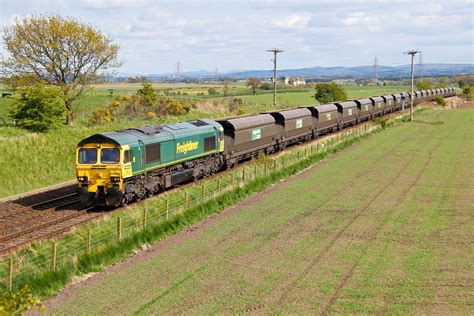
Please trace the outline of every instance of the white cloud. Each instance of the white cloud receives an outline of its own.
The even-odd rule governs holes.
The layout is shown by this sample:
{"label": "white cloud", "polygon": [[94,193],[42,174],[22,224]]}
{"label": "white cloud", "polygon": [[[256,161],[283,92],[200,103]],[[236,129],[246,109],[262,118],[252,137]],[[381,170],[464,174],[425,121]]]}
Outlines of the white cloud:
{"label": "white cloud", "polygon": [[308,24],[311,20],[311,17],[306,15],[291,15],[289,16],[272,20],[272,24],[274,27],[286,29],[302,29],[306,28]]}

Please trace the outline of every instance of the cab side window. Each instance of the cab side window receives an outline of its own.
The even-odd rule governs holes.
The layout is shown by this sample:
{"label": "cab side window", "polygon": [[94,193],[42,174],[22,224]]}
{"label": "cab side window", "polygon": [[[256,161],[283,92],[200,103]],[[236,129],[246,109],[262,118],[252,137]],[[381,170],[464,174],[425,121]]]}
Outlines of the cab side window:
{"label": "cab side window", "polygon": [[129,163],[131,160],[131,152],[130,150],[126,150],[125,152],[124,150],[124,154],[123,163]]}

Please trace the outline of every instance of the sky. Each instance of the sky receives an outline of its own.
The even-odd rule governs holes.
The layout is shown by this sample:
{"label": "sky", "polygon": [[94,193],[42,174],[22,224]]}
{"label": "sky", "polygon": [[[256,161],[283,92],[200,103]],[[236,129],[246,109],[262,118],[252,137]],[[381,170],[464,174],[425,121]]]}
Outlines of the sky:
{"label": "sky", "polygon": [[[212,0],[200,1],[106,0],[0,0],[0,23],[2,28],[11,24],[17,17],[26,15],[57,14],[75,18],[94,25],[120,45],[120,59],[123,63],[117,73],[128,74],[154,74],[175,72],[178,60],[182,72],[201,70],[224,72],[237,70],[272,69],[271,54],[266,50],[275,47],[285,50],[278,57],[278,69],[314,67],[351,66],[371,65],[377,55],[378,65],[398,65],[410,63],[409,56],[402,53],[410,49],[423,50],[423,63],[474,63],[474,0],[416,1],[379,1],[295,0],[291,1],[265,0],[243,1]],[[0,54],[7,55],[1,42]]]}

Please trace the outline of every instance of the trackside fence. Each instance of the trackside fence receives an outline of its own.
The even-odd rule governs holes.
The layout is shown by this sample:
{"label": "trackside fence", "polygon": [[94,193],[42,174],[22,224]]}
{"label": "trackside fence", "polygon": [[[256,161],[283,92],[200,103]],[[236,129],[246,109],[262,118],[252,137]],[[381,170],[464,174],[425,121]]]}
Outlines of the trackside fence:
{"label": "trackside fence", "polygon": [[326,136],[270,157],[265,156],[256,158],[251,162],[191,185],[183,186],[125,208],[121,211],[113,213],[100,220],[82,226],[54,240],[37,241],[13,253],[0,258],[0,291],[18,289],[25,285],[46,274],[62,274],[64,270],[73,271],[75,275],[81,275],[81,268],[77,261],[87,253],[89,259],[100,267],[100,257],[95,258],[94,254],[107,249],[128,238],[132,238],[142,231],[167,222],[177,215],[185,212],[190,209],[201,205],[213,199],[218,199],[223,194],[250,182],[270,175],[310,157],[322,153],[343,142],[373,132],[381,127],[381,123],[372,121],[344,131]]}

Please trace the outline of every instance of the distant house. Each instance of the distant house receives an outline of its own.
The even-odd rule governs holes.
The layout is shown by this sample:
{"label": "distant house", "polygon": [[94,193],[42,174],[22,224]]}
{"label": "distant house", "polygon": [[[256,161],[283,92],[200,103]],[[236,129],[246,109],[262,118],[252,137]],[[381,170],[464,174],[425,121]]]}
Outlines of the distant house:
{"label": "distant house", "polygon": [[302,85],[306,84],[306,83],[305,79],[299,77],[295,77],[285,76],[285,77],[284,81],[285,85],[290,85],[295,86]]}
{"label": "distant house", "polygon": [[346,85],[354,85],[356,84],[356,80],[354,79],[338,79],[331,81],[337,84]]}

